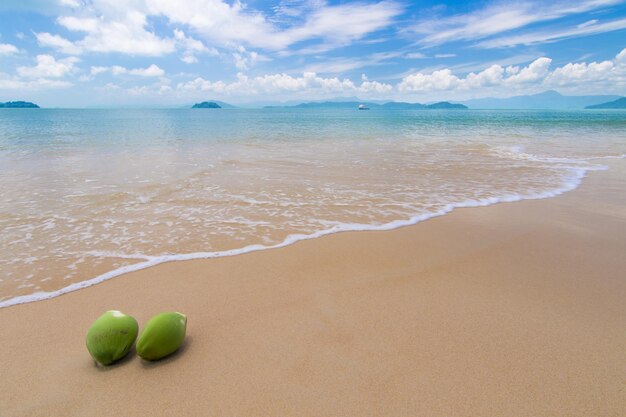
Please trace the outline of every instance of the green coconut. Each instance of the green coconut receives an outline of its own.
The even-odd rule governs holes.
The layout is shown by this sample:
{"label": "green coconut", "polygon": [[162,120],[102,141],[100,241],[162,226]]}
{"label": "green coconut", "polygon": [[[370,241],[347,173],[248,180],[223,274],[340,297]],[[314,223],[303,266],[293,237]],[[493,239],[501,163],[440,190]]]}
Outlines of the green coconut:
{"label": "green coconut", "polygon": [[177,312],[165,312],[152,317],[147,323],[137,341],[136,348],[138,355],[144,359],[151,361],[158,360],[167,356],[173,353],[180,348],[185,338],[187,318],[184,314]]}
{"label": "green coconut", "polygon": [[138,323],[134,318],[114,309],[106,312],[97,319],[88,330],[86,338],[86,345],[89,352],[96,362],[104,366],[112,364],[127,355],[134,342],[137,337],[138,331]]}

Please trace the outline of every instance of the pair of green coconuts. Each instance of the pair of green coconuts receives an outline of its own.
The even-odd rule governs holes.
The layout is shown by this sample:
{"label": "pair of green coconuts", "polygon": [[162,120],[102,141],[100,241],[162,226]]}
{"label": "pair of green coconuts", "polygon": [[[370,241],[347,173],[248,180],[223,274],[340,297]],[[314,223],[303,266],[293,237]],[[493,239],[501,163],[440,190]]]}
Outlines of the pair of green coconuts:
{"label": "pair of green coconuts", "polygon": [[173,353],[180,348],[185,338],[187,318],[184,314],[176,312],[165,312],[152,317],[147,323],[138,339],[138,324],[136,319],[119,311],[113,310],[106,312],[95,321],[89,329],[86,338],[87,349],[96,362],[103,366],[110,365],[126,356],[137,338],[136,349],[138,355],[145,360],[154,361],[165,357]]}

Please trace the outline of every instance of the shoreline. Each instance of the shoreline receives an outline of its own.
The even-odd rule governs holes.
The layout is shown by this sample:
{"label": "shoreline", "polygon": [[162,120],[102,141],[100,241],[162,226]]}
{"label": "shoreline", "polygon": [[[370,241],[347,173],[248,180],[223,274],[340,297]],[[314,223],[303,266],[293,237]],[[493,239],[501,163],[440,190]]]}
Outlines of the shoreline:
{"label": "shoreline", "polygon": [[[18,296],[0,301],[0,310],[8,307],[51,299],[72,292],[87,288],[127,274],[171,262],[208,259],[242,255],[259,251],[279,249],[302,241],[320,238],[338,233],[355,232],[388,231],[416,225],[422,222],[450,214],[456,210],[466,208],[486,207],[497,204],[554,198],[577,189],[590,172],[599,171],[610,169],[605,165],[592,165],[585,167],[567,167],[573,174],[558,187],[541,193],[524,195],[516,194],[510,194],[497,197],[474,200],[468,200],[458,203],[448,203],[440,211],[417,215],[405,220],[396,220],[379,225],[359,224],[340,226],[322,230],[308,235],[290,235],[283,241],[274,245],[255,244],[240,248],[210,252],[196,252],[179,254],[155,256],[146,256],[145,260],[109,271],[95,277],[74,283],[53,291],[36,293]],[[586,162],[601,160],[625,159],[626,155],[619,156],[604,156],[585,159]]]}
{"label": "shoreline", "polygon": [[[626,410],[623,386],[626,357],[626,281],[622,275],[626,267],[626,197],[622,195],[626,178],[626,163],[608,160],[611,170],[591,173],[576,190],[552,198],[460,210],[410,226],[382,232],[337,233],[272,250],[263,250],[239,256],[165,263],[54,298],[0,309],[3,346],[0,365],[4,372],[0,390],[3,417],[53,415],[278,415],[579,416],[621,416]],[[165,361],[149,364],[133,355],[106,370],[95,367],[84,346],[84,335],[91,322],[107,309],[119,309],[138,318],[141,327],[149,317],[161,311],[178,310],[189,315],[188,338],[182,350]]]}

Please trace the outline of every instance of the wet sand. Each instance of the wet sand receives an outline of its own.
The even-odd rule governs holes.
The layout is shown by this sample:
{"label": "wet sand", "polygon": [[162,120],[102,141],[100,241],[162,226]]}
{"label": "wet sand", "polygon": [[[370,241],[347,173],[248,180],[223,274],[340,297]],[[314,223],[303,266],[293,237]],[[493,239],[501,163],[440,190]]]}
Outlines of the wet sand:
{"label": "wet sand", "polygon": [[[0,309],[0,416],[351,416],[625,416],[626,408],[626,161],[610,161],[610,171],[592,172],[579,189],[556,198],[458,210],[449,215],[390,232],[349,232],[301,242],[285,248],[219,259],[170,263],[122,276],[90,288],[45,301]],[[142,327],[150,316],[162,311],[177,310],[188,314],[188,338],[182,350],[162,362],[146,363],[133,354],[117,365],[104,369],[95,366],[84,346],[84,335],[91,322],[107,309],[119,309],[136,317]]]}

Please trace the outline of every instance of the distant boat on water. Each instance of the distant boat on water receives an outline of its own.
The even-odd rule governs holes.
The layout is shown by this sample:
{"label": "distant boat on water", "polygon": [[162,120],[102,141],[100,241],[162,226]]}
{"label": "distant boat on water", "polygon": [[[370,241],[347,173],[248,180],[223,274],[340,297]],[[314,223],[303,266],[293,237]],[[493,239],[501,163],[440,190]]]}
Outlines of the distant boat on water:
{"label": "distant boat on water", "polygon": [[364,104],[359,104],[358,106],[358,110],[369,110],[371,109]]}

